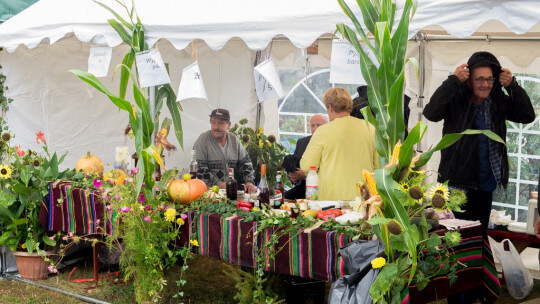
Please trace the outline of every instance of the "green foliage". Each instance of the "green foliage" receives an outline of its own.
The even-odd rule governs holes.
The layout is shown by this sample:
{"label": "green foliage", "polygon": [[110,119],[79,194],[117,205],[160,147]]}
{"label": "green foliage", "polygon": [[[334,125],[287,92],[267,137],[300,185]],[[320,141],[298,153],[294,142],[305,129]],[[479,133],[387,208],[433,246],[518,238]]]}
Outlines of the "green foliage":
{"label": "green foliage", "polygon": [[[173,120],[165,118],[161,127],[168,131],[172,121],[175,135],[183,150],[183,134],[180,114],[181,106],[176,101],[176,96],[170,84],[155,86],[156,97],[154,118],[150,113],[150,103],[148,99],[146,90],[140,88],[138,79],[132,70],[136,53],[148,50],[148,46],[145,40],[144,27],[135,12],[135,7],[129,9],[125,3],[120,3],[126,11],[129,20],[127,21],[116,12],[105,4],[95,1],[114,15],[116,19],[109,19],[108,21],[125,43],[130,46],[130,50],[124,57],[121,64],[116,67],[120,69],[120,86],[118,95],[112,93],[92,74],[77,70],[71,70],[76,76],[106,95],[118,108],[128,112],[130,125],[134,134],[136,152],[139,159],[138,188],[144,183],[148,189],[152,189],[154,182],[152,177],[155,167],[152,158],[158,164],[162,164],[161,151],[154,153],[143,153],[154,145],[151,139],[159,130],[159,116],[165,99]],[[132,81],[134,103],[130,103],[125,98],[130,77]]]}
{"label": "green foliage", "polygon": [[0,186],[2,190],[0,196],[0,222],[4,226],[3,233],[0,237],[0,245],[8,245],[12,251],[25,250],[32,254],[36,250],[40,255],[47,246],[53,246],[57,243],[53,237],[49,238],[40,222],[38,217],[43,197],[48,193],[49,183],[64,178],[77,178],[74,172],[68,170],[60,171],[59,166],[63,161],[67,153],[58,158],[56,153],[50,156],[43,133],[38,131],[36,141],[41,141],[46,157],[39,154],[29,149],[25,151],[20,146],[10,146],[14,136],[8,132],[4,132],[0,141]]}
{"label": "green foliage", "polygon": [[[0,74],[0,132],[9,130],[8,129],[6,115],[9,109],[9,104],[14,101],[13,100],[13,99],[6,97],[5,94],[9,87],[5,86],[6,76],[1,73]],[[0,66],[1,70],[2,66]]]}
{"label": "green foliage", "polygon": [[[266,164],[267,170],[267,181],[272,188],[276,181],[277,170],[278,171],[282,170],[281,164],[288,152],[282,144],[278,142],[275,135],[264,135],[262,128],[256,130],[247,126],[248,120],[246,119],[241,119],[240,124],[236,124],[229,130],[238,137],[249,155],[255,170],[255,179],[260,180],[260,164]],[[235,178],[239,181],[241,176],[235,172]]]}
{"label": "green foliage", "polygon": [[[285,303],[285,300],[279,300],[278,295],[274,294],[272,288],[277,282],[273,279],[280,276],[269,276],[262,278],[258,285],[256,276],[250,273],[229,265],[226,265],[227,271],[223,270],[223,273],[233,280],[235,281],[235,286],[237,289],[237,294],[233,297],[237,302],[235,303],[246,304],[252,304],[263,303],[267,304],[271,303],[276,304]],[[255,297],[255,294],[266,294],[264,298]]]}

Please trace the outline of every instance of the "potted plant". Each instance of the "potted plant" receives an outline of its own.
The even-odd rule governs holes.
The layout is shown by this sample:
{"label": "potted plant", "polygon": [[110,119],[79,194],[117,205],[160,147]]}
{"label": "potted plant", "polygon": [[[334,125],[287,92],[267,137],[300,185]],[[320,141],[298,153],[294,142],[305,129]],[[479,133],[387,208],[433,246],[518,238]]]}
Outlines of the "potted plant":
{"label": "potted plant", "polygon": [[45,230],[39,220],[39,211],[43,197],[48,194],[49,183],[65,176],[70,171],[59,172],[58,166],[63,161],[65,154],[59,159],[55,152],[51,158],[43,132],[36,133],[36,141],[42,144],[47,157],[45,157],[29,149],[24,151],[20,146],[12,146],[13,135],[6,131],[1,135],[0,148],[0,187],[4,190],[0,191],[0,221],[2,225],[2,232],[0,236],[0,245],[7,246],[13,251],[21,277],[34,280],[47,278],[47,263],[45,259],[49,253],[45,250],[56,245],[55,239],[47,235]]}

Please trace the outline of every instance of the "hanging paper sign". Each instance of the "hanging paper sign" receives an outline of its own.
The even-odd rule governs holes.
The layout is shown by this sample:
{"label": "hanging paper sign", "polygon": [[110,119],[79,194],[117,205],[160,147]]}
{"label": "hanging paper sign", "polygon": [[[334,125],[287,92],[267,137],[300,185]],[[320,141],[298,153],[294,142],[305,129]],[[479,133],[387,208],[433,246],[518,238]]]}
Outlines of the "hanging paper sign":
{"label": "hanging paper sign", "polygon": [[112,48],[108,47],[91,47],[89,56],[88,61],[88,73],[90,73],[97,77],[106,77],[108,72],[109,67],[112,55]]}
{"label": "hanging paper sign", "polygon": [[182,76],[178,91],[177,97],[177,101],[179,101],[190,98],[198,98],[208,100],[199,66],[197,60],[195,62],[183,69]]}
{"label": "hanging paper sign", "polygon": [[255,80],[256,90],[258,97],[259,102],[274,98],[279,98],[283,97],[283,90],[280,79],[272,59],[269,59],[264,61],[260,64],[254,68],[254,74]]}
{"label": "hanging paper sign", "polygon": [[[330,83],[351,84],[365,85],[367,84],[362,75],[360,64],[360,58],[359,54],[353,46],[347,40],[333,40],[332,47],[330,73]],[[361,43],[363,50],[378,68],[379,64],[373,52],[363,43]]]}
{"label": "hanging paper sign", "polygon": [[136,53],[136,62],[140,84],[142,88],[170,83],[170,79],[160,53],[157,49],[152,49],[150,50]]}

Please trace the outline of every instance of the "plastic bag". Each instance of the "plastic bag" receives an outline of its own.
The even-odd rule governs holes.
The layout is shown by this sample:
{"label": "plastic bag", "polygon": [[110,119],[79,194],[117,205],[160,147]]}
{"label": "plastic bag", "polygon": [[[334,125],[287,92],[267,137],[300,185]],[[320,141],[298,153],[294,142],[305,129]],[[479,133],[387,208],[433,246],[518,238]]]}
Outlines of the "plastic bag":
{"label": "plastic bag", "polygon": [[[502,246],[494,246],[495,251],[498,251],[498,256],[503,269],[503,272],[507,288],[510,294],[513,298],[518,300],[526,298],[531,293],[533,286],[533,278],[529,270],[525,267],[519,254],[512,243],[509,239],[504,239],[501,243]],[[504,250],[506,243],[509,249],[508,251]]]}

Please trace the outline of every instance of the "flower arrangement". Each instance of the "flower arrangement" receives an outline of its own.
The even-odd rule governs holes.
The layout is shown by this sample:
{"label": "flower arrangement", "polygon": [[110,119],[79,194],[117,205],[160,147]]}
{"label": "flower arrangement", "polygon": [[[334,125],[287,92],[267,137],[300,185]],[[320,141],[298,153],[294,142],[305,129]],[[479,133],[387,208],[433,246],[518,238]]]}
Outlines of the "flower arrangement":
{"label": "flower arrangement", "polygon": [[157,302],[160,298],[160,294],[167,282],[164,278],[164,272],[176,264],[179,260],[183,261],[182,273],[176,283],[179,289],[178,293],[175,297],[182,297],[181,287],[187,283],[182,277],[188,267],[187,262],[193,247],[198,246],[198,241],[190,236],[190,240],[186,246],[179,246],[177,242],[180,236],[180,231],[186,220],[187,214],[181,212],[175,205],[170,202],[166,189],[167,182],[173,179],[176,174],[176,170],[169,170],[163,173],[161,187],[155,195],[143,186],[141,192],[137,188],[138,168],[134,168],[131,173],[133,179],[126,179],[123,183],[119,184],[102,180],[92,175],[88,175],[80,182],[73,185],[98,190],[96,192],[105,206],[103,218],[111,219],[105,232],[102,228],[95,234],[79,236],[68,233],[62,238],[69,243],[62,246],[59,254],[60,258],[56,263],[52,263],[49,270],[56,273],[56,267],[68,247],[83,240],[96,244],[98,235],[105,235],[105,243],[110,249],[120,250],[120,266],[125,280],[133,279],[136,300],[139,304],[149,301]]}
{"label": "flower arrangement", "polygon": [[47,235],[44,228],[39,221],[38,215],[43,197],[47,195],[49,183],[62,178],[75,176],[73,171],[67,170],[60,172],[59,167],[67,153],[58,158],[57,154],[50,155],[44,134],[40,131],[36,135],[36,144],[41,144],[46,156],[39,155],[36,151],[22,149],[20,145],[16,146],[12,145],[14,136],[9,132],[5,132],[1,135],[0,148],[0,196],[0,221],[3,225],[3,232],[0,238],[0,245],[9,246],[12,251],[25,250],[31,253],[36,251],[41,254],[47,245],[53,247],[56,243],[54,238]]}
{"label": "flower arrangement", "polygon": [[281,165],[284,158],[288,153],[286,149],[282,144],[278,142],[275,135],[265,135],[262,128],[257,129],[257,130],[247,126],[248,120],[246,119],[242,119],[230,129],[230,132],[234,133],[241,141],[252,161],[255,172],[255,180],[260,180],[260,164],[266,164],[267,170],[267,180],[271,188],[275,184],[277,172],[282,169]]}

